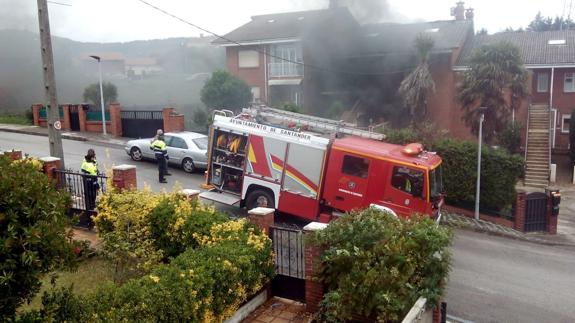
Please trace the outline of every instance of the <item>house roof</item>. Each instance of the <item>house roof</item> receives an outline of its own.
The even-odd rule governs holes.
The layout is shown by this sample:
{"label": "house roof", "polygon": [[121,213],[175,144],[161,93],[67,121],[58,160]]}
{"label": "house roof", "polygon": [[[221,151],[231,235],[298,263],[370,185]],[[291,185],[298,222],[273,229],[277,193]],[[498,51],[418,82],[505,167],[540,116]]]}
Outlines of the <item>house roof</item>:
{"label": "house roof", "polygon": [[225,35],[221,38],[216,39],[213,43],[223,45],[234,45],[234,42],[243,43],[273,41],[298,39],[302,36],[310,29],[320,24],[335,21],[340,22],[344,20],[356,22],[348,9],[344,7],[340,8],[282,13],[261,15],[251,17],[251,21]]}
{"label": "house roof", "polygon": [[158,65],[156,60],[155,58],[145,57],[142,57],[138,58],[131,58],[126,60],[126,65],[131,66],[153,66]]}
{"label": "house roof", "polygon": [[361,49],[361,54],[394,53],[401,53],[413,51],[414,41],[419,34],[426,34],[434,40],[434,46],[433,51],[440,51],[451,50],[454,48],[462,47],[465,42],[467,36],[473,29],[473,25],[471,21],[464,21],[449,20],[445,21],[437,21],[405,24],[393,23],[368,24],[361,27],[363,38]]}
{"label": "house roof", "polygon": [[[467,43],[462,52],[455,67],[464,67],[468,66],[469,60],[474,50],[484,45],[493,44],[501,42],[508,42],[518,47],[525,66],[534,66],[575,65],[575,30],[565,30],[563,31],[529,32],[504,32],[491,35],[477,35]],[[553,40],[565,40],[564,44],[553,45],[548,42]]]}

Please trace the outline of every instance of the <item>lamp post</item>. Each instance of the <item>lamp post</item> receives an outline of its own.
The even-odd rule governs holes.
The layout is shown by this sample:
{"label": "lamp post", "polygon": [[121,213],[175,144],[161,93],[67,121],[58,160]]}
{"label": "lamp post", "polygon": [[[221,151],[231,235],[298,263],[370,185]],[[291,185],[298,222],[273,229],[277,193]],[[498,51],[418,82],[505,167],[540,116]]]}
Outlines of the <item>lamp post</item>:
{"label": "lamp post", "polygon": [[475,215],[474,213],[475,220],[479,220],[480,190],[481,169],[482,141],[482,125],[484,121],[484,113],[487,108],[485,107],[480,107],[479,110],[481,113],[479,122],[478,145],[478,149],[477,172],[476,190],[475,207]]}
{"label": "lamp post", "polygon": [[100,98],[102,119],[102,123],[103,135],[107,135],[106,128],[106,122],[105,113],[104,100],[103,91],[102,78],[101,59],[100,57],[95,55],[91,55],[90,57],[98,61],[99,77]]}

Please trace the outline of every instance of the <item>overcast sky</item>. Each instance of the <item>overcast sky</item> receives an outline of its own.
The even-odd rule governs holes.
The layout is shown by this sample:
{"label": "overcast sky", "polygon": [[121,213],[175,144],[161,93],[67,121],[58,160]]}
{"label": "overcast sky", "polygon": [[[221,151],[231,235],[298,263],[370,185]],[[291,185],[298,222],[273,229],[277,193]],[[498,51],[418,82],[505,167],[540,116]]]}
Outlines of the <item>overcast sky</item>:
{"label": "overcast sky", "polygon": [[[202,32],[181,22],[166,16],[136,0],[48,0],[71,5],[49,4],[52,34],[80,41],[107,42],[176,37],[189,37],[198,36]],[[218,34],[224,34],[249,21],[251,16],[260,14],[326,8],[328,0],[145,0]],[[475,30],[485,28],[491,33],[501,31],[507,27],[525,27],[540,10],[545,16],[568,15],[570,4],[574,0],[468,0],[464,5],[475,9]],[[426,21],[451,19],[449,9],[455,5],[456,0],[387,0],[387,6],[391,12],[384,15],[388,20],[403,21]],[[13,28],[37,31],[36,0],[0,0],[0,29]],[[575,18],[575,4],[571,16]],[[350,0],[354,1],[372,1],[370,0]]]}

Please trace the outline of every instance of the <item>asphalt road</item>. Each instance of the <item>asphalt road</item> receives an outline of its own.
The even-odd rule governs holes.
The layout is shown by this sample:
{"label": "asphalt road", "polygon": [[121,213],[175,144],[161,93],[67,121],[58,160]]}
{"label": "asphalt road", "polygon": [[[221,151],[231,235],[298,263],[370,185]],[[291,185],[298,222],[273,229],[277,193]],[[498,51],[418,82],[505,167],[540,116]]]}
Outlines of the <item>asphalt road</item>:
{"label": "asphalt road", "polygon": [[475,322],[519,322],[523,323],[558,322],[575,322],[575,250],[536,244],[467,231],[457,231],[453,247],[453,265],[446,298],[449,315]]}
{"label": "asphalt road", "polygon": [[[457,231],[452,251],[453,257],[453,267],[448,285],[446,300],[451,322],[461,317],[466,322],[575,322],[575,251],[561,248],[528,243],[466,231]],[[149,184],[154,191],[173,189],[176,182],[183,188],[197,189],[203,181],[203,173],[188,174],[179,169],[169,168],[173,176],[168,177],[169,184],[158,184],[156,164],[152,162],[133,162],[123,149],[87,142],[64,140],[64,149],[67,168],[78,169],[88,148],[94,148],[101,167],[111,169],[112,165],[128,164],[137,165],[138,188],[143,188],[144,184]],[[20,149],[33,156],[42,157],[48,155],[48,138],[44,137],[0,132],[0,150]],[[236,208],[218,207],[232,214],[240,214]]]}
{"label": "asphalt road", "polygon": [[[123,164],[128,164],[137,166],[137,176],[138,188],[143,188],[146,184],[150,186],[153,191],[160,191],[164,189],[169,191],[173,189],[176,183],[182,188],[198,189],[204,178],[202,172],[189,174],[178,168],[170,167],[170,172],[174,175],[167,177],[168,184],[160,184],[158,181],[158,173],[156,163],[148,161],[137,162],[132,161],[125,151],[114,146],[108,146],[97,143],[68,140],[63,140],[63,145],[66,168],[79,171],[83,159],[89,148],[94,148],[101,172],[111,171],[112,167]],[[26,154],[37,157],[42,157],[49,156],[48,137],[21,134],[4,132],[0,132],[0,149],[5,151],[13,149],[17,149],[21,150]]]}

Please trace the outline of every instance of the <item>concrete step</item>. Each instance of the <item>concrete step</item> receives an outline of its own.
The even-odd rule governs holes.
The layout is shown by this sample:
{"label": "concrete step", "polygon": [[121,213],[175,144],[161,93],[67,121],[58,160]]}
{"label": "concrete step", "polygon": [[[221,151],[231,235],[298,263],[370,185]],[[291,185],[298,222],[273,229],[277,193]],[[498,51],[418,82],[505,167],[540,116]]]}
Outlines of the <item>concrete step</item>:
{"label": "concrete step", "polygon": [[525,174],[525,178],[527,179],[540,180],[548,180],[549,174],[547,173],[536,173],[530,172]]}
{"label": "concrete step", "polygon": [[544,188],[548,187],[548,182],[534,182],[525,180],[524,185],[529,187],[540,188]]}

